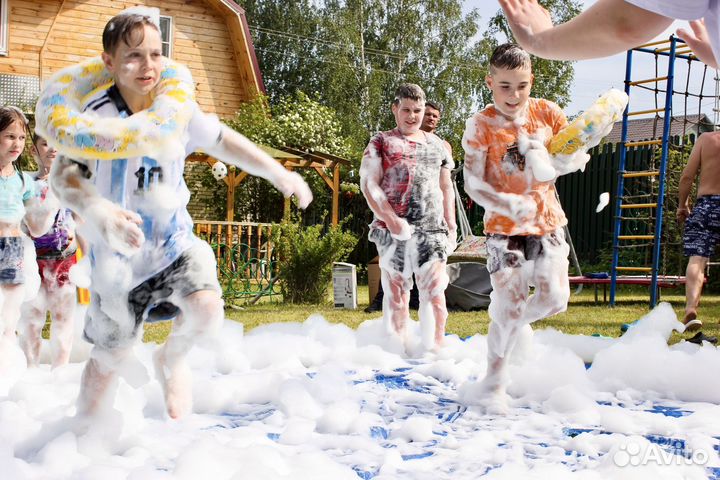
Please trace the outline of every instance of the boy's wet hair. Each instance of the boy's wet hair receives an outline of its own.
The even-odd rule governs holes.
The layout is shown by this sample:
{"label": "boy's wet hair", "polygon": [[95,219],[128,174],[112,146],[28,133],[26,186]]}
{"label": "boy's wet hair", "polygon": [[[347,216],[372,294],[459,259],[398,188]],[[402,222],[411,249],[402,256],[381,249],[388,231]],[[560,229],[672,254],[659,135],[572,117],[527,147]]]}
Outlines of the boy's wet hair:
{"label": "boy's wet hair", "polygon": [[393,105],[397,105],[404,99],[408,99],[425,102],[426,99],[425,94],[421,87],[415,84],[409,83],[404,83],[399,86],[396,90],[393,102],[392,101]]}
{"label": "boy's wet hair", "polygon": [[442,107],[440,103],[434,101],[428,100],[426,100],[425,104],[426,108],[429,107],[435,110],[437,110],[442,116]]}
{"label": "boy's wet hair", "polygon": [[510,70],[523,69],[531,69],[531,59],[529,53],[517,44],[509,43],[498,45],[494,50],[489,61],[491,68]]}
{"label": "boy's wet hair", "polygon": [[129,43],[135,31],[140,29],[140,44],[144,39],[144,32],[142,27],[146,25],[150,26],[159,31],[157,26],[148,15],[136,14],[119,14],[112,18],[105,26],[102,37],[103,47],[104,51],[109,54],[114,54],[121,41],[131,47],[135,47]]}

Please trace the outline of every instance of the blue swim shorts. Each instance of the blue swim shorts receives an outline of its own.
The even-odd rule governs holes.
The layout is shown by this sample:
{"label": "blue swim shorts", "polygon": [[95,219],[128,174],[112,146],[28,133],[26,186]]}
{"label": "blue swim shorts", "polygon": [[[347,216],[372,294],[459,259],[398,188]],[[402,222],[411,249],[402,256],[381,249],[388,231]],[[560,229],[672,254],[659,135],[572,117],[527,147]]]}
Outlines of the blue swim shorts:
{"label": "blue swim shorts", "polygon": [[683,235],[684,255],[688,257],[693,256],[697,256],[709,258],[714,255],[716,247],[720,242],[720,195],[709,195],[698,198],[689,218],[686,221]]}

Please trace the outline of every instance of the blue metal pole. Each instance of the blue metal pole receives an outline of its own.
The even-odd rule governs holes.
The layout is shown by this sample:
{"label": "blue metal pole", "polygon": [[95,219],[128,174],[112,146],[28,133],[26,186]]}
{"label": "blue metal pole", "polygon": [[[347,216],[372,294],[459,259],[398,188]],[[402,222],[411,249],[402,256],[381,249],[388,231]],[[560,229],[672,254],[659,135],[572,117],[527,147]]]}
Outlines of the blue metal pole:
{"label": "blue metal pole", "polygon": [[[617,282],[617,270],[619,258],[619,237],[621,233],[622,200],[624,192],[624,179],[623,174],[625,170],[626,156],[626,150],[625,143],[627,142],[628,126],[628,114],[631,102],[629,101],[623,114],[620,150],[620,159],[617,172],[617,183],[615,209],[613,241],[613,253],[611,271],[610,302],[611,307],[615,307],[615,298]],[[630,95],[630,88],[632,64],[632,50],[628,50],[626,58],[625,87],[625,93]]]}
{"label": "blue metal pole", "polygon": [[650,306],[653,309],[657,303],[658,297],[657,279],[660,265],[662,231],[663,221],[663,206],[665,194],[665,181],[669,149],[669,141],[672,110],[672,100],[674,84],[674,70],[676,43],[676,37],[672,35],[668,63],[668,70],[666,86],[665,111],[663,125],[662,148],[659,176],[658,194],[657,201],[655,231],[654,235],[655,239],[653,249],[653,257]]}

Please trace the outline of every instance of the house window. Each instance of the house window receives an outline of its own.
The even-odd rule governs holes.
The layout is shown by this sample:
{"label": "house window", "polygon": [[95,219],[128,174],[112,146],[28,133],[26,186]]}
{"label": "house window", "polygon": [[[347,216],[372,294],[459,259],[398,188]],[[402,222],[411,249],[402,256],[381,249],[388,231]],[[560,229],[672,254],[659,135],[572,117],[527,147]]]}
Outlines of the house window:
{"label": "house window", "polygon": [[[162,44],[162,54],[166,57],[171,58],[172,52],[172,17],[166,16],[160,16],[160,28]],[[1,1],[7,1],[5,0],[0,0]]]}
{"label": "house window", "polygon": [[5,56],[8,54],[8,32],[9,28],[8,15],[8,0],[0,0],[0,55]]}

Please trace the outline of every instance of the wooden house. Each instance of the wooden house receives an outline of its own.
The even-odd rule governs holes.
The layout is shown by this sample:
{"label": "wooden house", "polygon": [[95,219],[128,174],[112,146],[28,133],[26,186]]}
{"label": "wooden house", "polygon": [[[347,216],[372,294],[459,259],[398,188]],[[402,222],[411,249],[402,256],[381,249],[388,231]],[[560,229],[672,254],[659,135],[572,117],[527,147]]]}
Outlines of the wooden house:
{"label": "wooden house", "polygon": [[191,70],[197,85],[197,100],[204,110],[225,117],[233,115],[241,103],[251,99],[264,89],[244,10],[232,0],[152,0],[140,1],[110,0],[0,0],[0,104],[30,105],[36,98],[43,81],[60,69],[90,57],[99,55],[102,49],[101,37],[104,26],[111,17],[132,6],[141,5],[160,8],[163,51],[167,56],[187,65]]}
{"label": "wooden house", "polygon": [[[232,0],[0,0],[0,105],[11,104],[32,111],[43,81],[59,70],[102,53],[102,32],[107,21],[127,8],[140,5],[159,8],[163,54],[190,67],[196,84],[196,98],[203,110],[225,118],[233,116],[240,105],[265,91],[246,16],[244,10]],[[332,156],[304,152],[294,153],[272,150],[271,154],[287,168],[308,168],[317,171],[332,191],[332,222],[338,222],[339,168],[349,162]],[[198,173],[206,165],[197,162],[187,165],[186,178],[193,194],[189,209],[194,219],[208,219],[210,197],[201,184]],[[234,191],[248,174],[231,170],[224,181],[227,186],[227,220],[233,220]]]}

